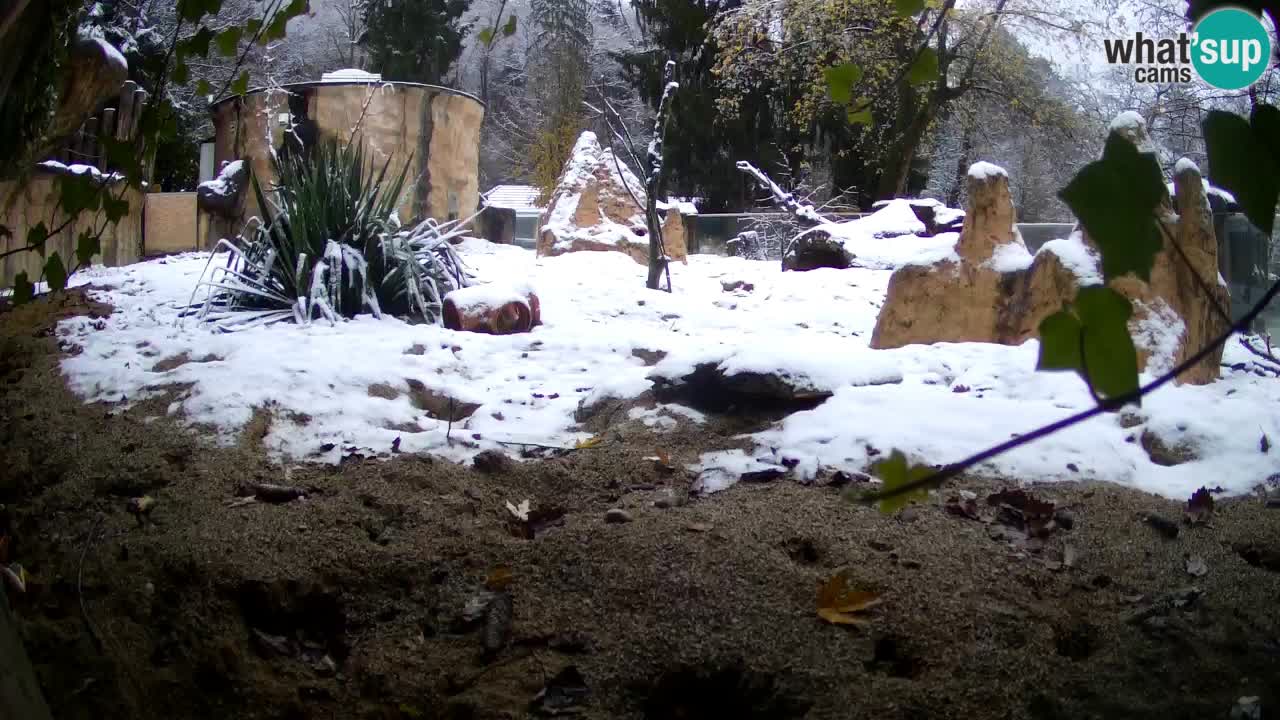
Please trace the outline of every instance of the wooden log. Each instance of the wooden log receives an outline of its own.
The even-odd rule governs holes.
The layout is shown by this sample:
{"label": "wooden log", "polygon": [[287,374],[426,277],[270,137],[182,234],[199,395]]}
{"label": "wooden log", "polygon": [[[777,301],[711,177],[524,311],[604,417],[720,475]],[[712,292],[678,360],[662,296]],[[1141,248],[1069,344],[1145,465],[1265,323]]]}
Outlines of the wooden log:
{"label": "wooden log", "polygon": [[141,120],[149,95],[147,91],[140,89],[134,93],[134,100],[133,115],[131,119],[130,127],[126,139],[131,141],[137,138]]}
{"label": "wooden log", "polygon": [[128,140],[133,123],[135,111],[136,94],[139,88],[136,82],[130,80],[123,84],[119,97],[119,111],[115,138],[119,140]]}
{"label": "wooden log", "polygon": [[84,126],[84,139],[85,139],[83,164],[91,166],[97,166],[99,153],[98,146],[98,135],[100,120],[96,117],[91,117],[86,122]]}
{"label": "wooden log", "polygon": [[[115,135],[117,110],[113,108],[108,108],[103,111],[102,120],[99,129],[99,138],[113,138]],[[98,169],[104,173],[107,169],[107,154],[100,141],[99,145],[98,162]]]}

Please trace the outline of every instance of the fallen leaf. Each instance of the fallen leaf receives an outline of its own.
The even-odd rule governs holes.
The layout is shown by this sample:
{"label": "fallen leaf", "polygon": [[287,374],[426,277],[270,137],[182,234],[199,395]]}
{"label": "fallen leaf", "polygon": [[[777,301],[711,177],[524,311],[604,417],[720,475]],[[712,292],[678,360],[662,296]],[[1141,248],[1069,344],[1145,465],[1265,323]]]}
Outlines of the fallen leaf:
{"label": "fallen leaf", "polygon": [[506,502],[506,508],[515,518],[523,522],[527,522],[531,508],[530,500],[525,499],[518,505],[513,505],[510,501]]}
{"label": "fallen leaf", "polygon": [[5,580],[19,593],[25,593],[28,577],[22,565],[16,562],[6,567],[0,567],[0,575],[3,575]]}
{"label": "fallen leaf", "polygon": [[497,566],[490,571],[485,580],[485,586],[488,590],[497,592],[507,589],[511,584],[514,578],[510,569],[505,566]]}
{"label": "fallen leaf", "polygon": [[712,530],[714,526],[709,523],[692,523],[686,526],[686,530],[693,532],[702,533],[708,532]]}
{"label": "fallen leaf", "polygon": [[949,514],[968,519],[975,520],[979,520],[980,518],[976,499],[966,499],[956,496],[952,496],[944,506],[944,510]]}
{"label": "fallen leaf", "polygon": [[578,441],[574,446],[575,449],[589,449],[594,448],[602,444],[605,438],[602,436],[596,436],[584,440]]}
{"label": "fallen leaf", "polygon": [[865,611],[879,604],[881,600],[879,594],[873,592],[852,590],[849,586],[847,574],[838,573],[827,580],[819,590],[817,604],[817,613],[819,617],[833,624],[864,626],[868,622],[851,614]]}
{"label": "fallen leaf", "polygon": [[1194,577],[1202,577],[1208,573],[1208,569],[1207,565],[1202,557],[1195,555],[1189,555],[1186,559],[1185,569],[1188,574]]}
{"label": "fallen leaf", "polygon": [[1195,525],[1206,523],[1214,510],[1214,499],[1211,493],[1204,487],[1200,487],[1190,498],[1187,503],[1186,516],[1188,523]]}

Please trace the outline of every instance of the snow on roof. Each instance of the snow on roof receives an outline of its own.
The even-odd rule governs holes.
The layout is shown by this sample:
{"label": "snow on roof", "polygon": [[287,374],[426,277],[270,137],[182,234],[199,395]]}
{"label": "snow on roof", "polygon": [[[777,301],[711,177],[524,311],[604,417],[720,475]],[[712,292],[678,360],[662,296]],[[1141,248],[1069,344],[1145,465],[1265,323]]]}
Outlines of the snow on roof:
{"label": "snow on roof", "polygon": [[322,74],[321,82],[350,83],[360,83],[365,82],[374,83],[383,81],[380,74],[371,73],[358,69],[354,69],[348,68]]}
{"label": "snow on roof", "polygon": [[968,177],[977,180],[986,180],[992,177],[1008,177],[1007,171],[1001,167],[985,161],[978,161],[970,166],[968,173]]}
{"label": "snow on roof", "polygon": [[494,207],[522,210],[541,210],[545,207],[538,202],[540,191],[536,187],[524,185],[499,185],[492,188],[485,196],[485,204]]}

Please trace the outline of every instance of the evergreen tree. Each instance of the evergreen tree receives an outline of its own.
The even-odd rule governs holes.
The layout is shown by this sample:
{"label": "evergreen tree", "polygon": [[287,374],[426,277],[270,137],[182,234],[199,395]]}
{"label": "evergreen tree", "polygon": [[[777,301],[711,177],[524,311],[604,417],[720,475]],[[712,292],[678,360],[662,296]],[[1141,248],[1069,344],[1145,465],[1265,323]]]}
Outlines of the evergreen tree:
{"label": "evergreen tree", "polygon": [[747,160],[764,167],[775,167],[786,160],[776,148],[787,145],[775,137],[775,125],[769,103],[769,93],[763,90],[743,100],[738,115],[727,119],[718,110],[720,93],[712,70],[717,61],[718,48],[709,35],[709,23],[720,13],[740,6],[741,0],[633,0],[633,5],[652,50],[615,55],[627,78],[655,110],[662,96],[662,70],[668,58],[676,60],[680,89],[675,99],[667,140],[666,164],[671,195],[703,197],[706,210],[738,210],[753,206],[754,191],[749,179],[736,169],[737,160]]}
{"label": "evergreen tree", "polygon": [[469,8],[472,0],[372,0],[365,9],[365,23],[367,30],[362,37],[369,57],[368,65],[372,71],[381,73],[386,80],[437,84],[461,54],[463,39],[470,30],[470,24],[461,21],[461,17]]}

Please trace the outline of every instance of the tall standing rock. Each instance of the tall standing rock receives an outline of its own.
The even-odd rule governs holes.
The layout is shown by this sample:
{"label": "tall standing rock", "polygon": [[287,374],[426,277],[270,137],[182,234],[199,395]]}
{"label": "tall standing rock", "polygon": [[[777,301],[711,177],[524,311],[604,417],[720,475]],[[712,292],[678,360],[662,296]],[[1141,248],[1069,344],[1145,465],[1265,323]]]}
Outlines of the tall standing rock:
{"label": "tall standing rock", "polygon": [[[928,265],[907,265],[894,273],[870,344],[877,349],[938,342],[991,342],[1015,345],[1038,335],[1039,322],[1073,300],[1080,287],[1102,283],[1099,250],[1080,227],[1070,238],[1046,243],[1032,260],[1014,227],[1015,215],[1004,171],[983,162],[972,167],[968,178],[970,203],[955,255]],[[1129,326],[1137,348],[1140,369],[1161,373],[1190,358],[1229,327],[1215,307],[1230,308],[1229,294],[1218,275],[1218,245],[1203,179],[1195,165],[1186,159],[1177,162],[1175,177],[1176,201],[1166,196],[1155,210],[1165,246],[1156,255],[1149,282],[1130,275],[1113,279],[1108,285],[1131,300],[1134,310]],[[1152,146],[1144,122],[1136,114],[1126,113],[1117,118],[1110,129],[1146,153]],[[1220,348],[1177,378],[1182,383],[1205,384],[1219,377]]]}
{"label": "tall standing rock", "polygon": [[[625,253],[641,264],[647,265],[649,241],[644,212],[645,190],[643,183],[607,149],[602,149],[594,132],[584,132],[577,141],[541,221],[537,245],[538,256],[551,256],[577,251],[616,251]],[[667,256],[678,261],[688,259],[682,233],[672,232],[674,242],[667,243]]]}
{"label": "tall standing rock", "polygon": [[1017,273],[1031,264],[1032,259],[1014,225],[1016,218],[1005,170],[982,161],[971,166],[967,179],[969,203],[954,254],[930,264],[911,264],[896,270],[891,278],[886,301],[878,317],[871,343],[872,348],[891,348],[915,343],[954,342],[1020,342],[1023,334],[1022,321],[1012,299]]}

